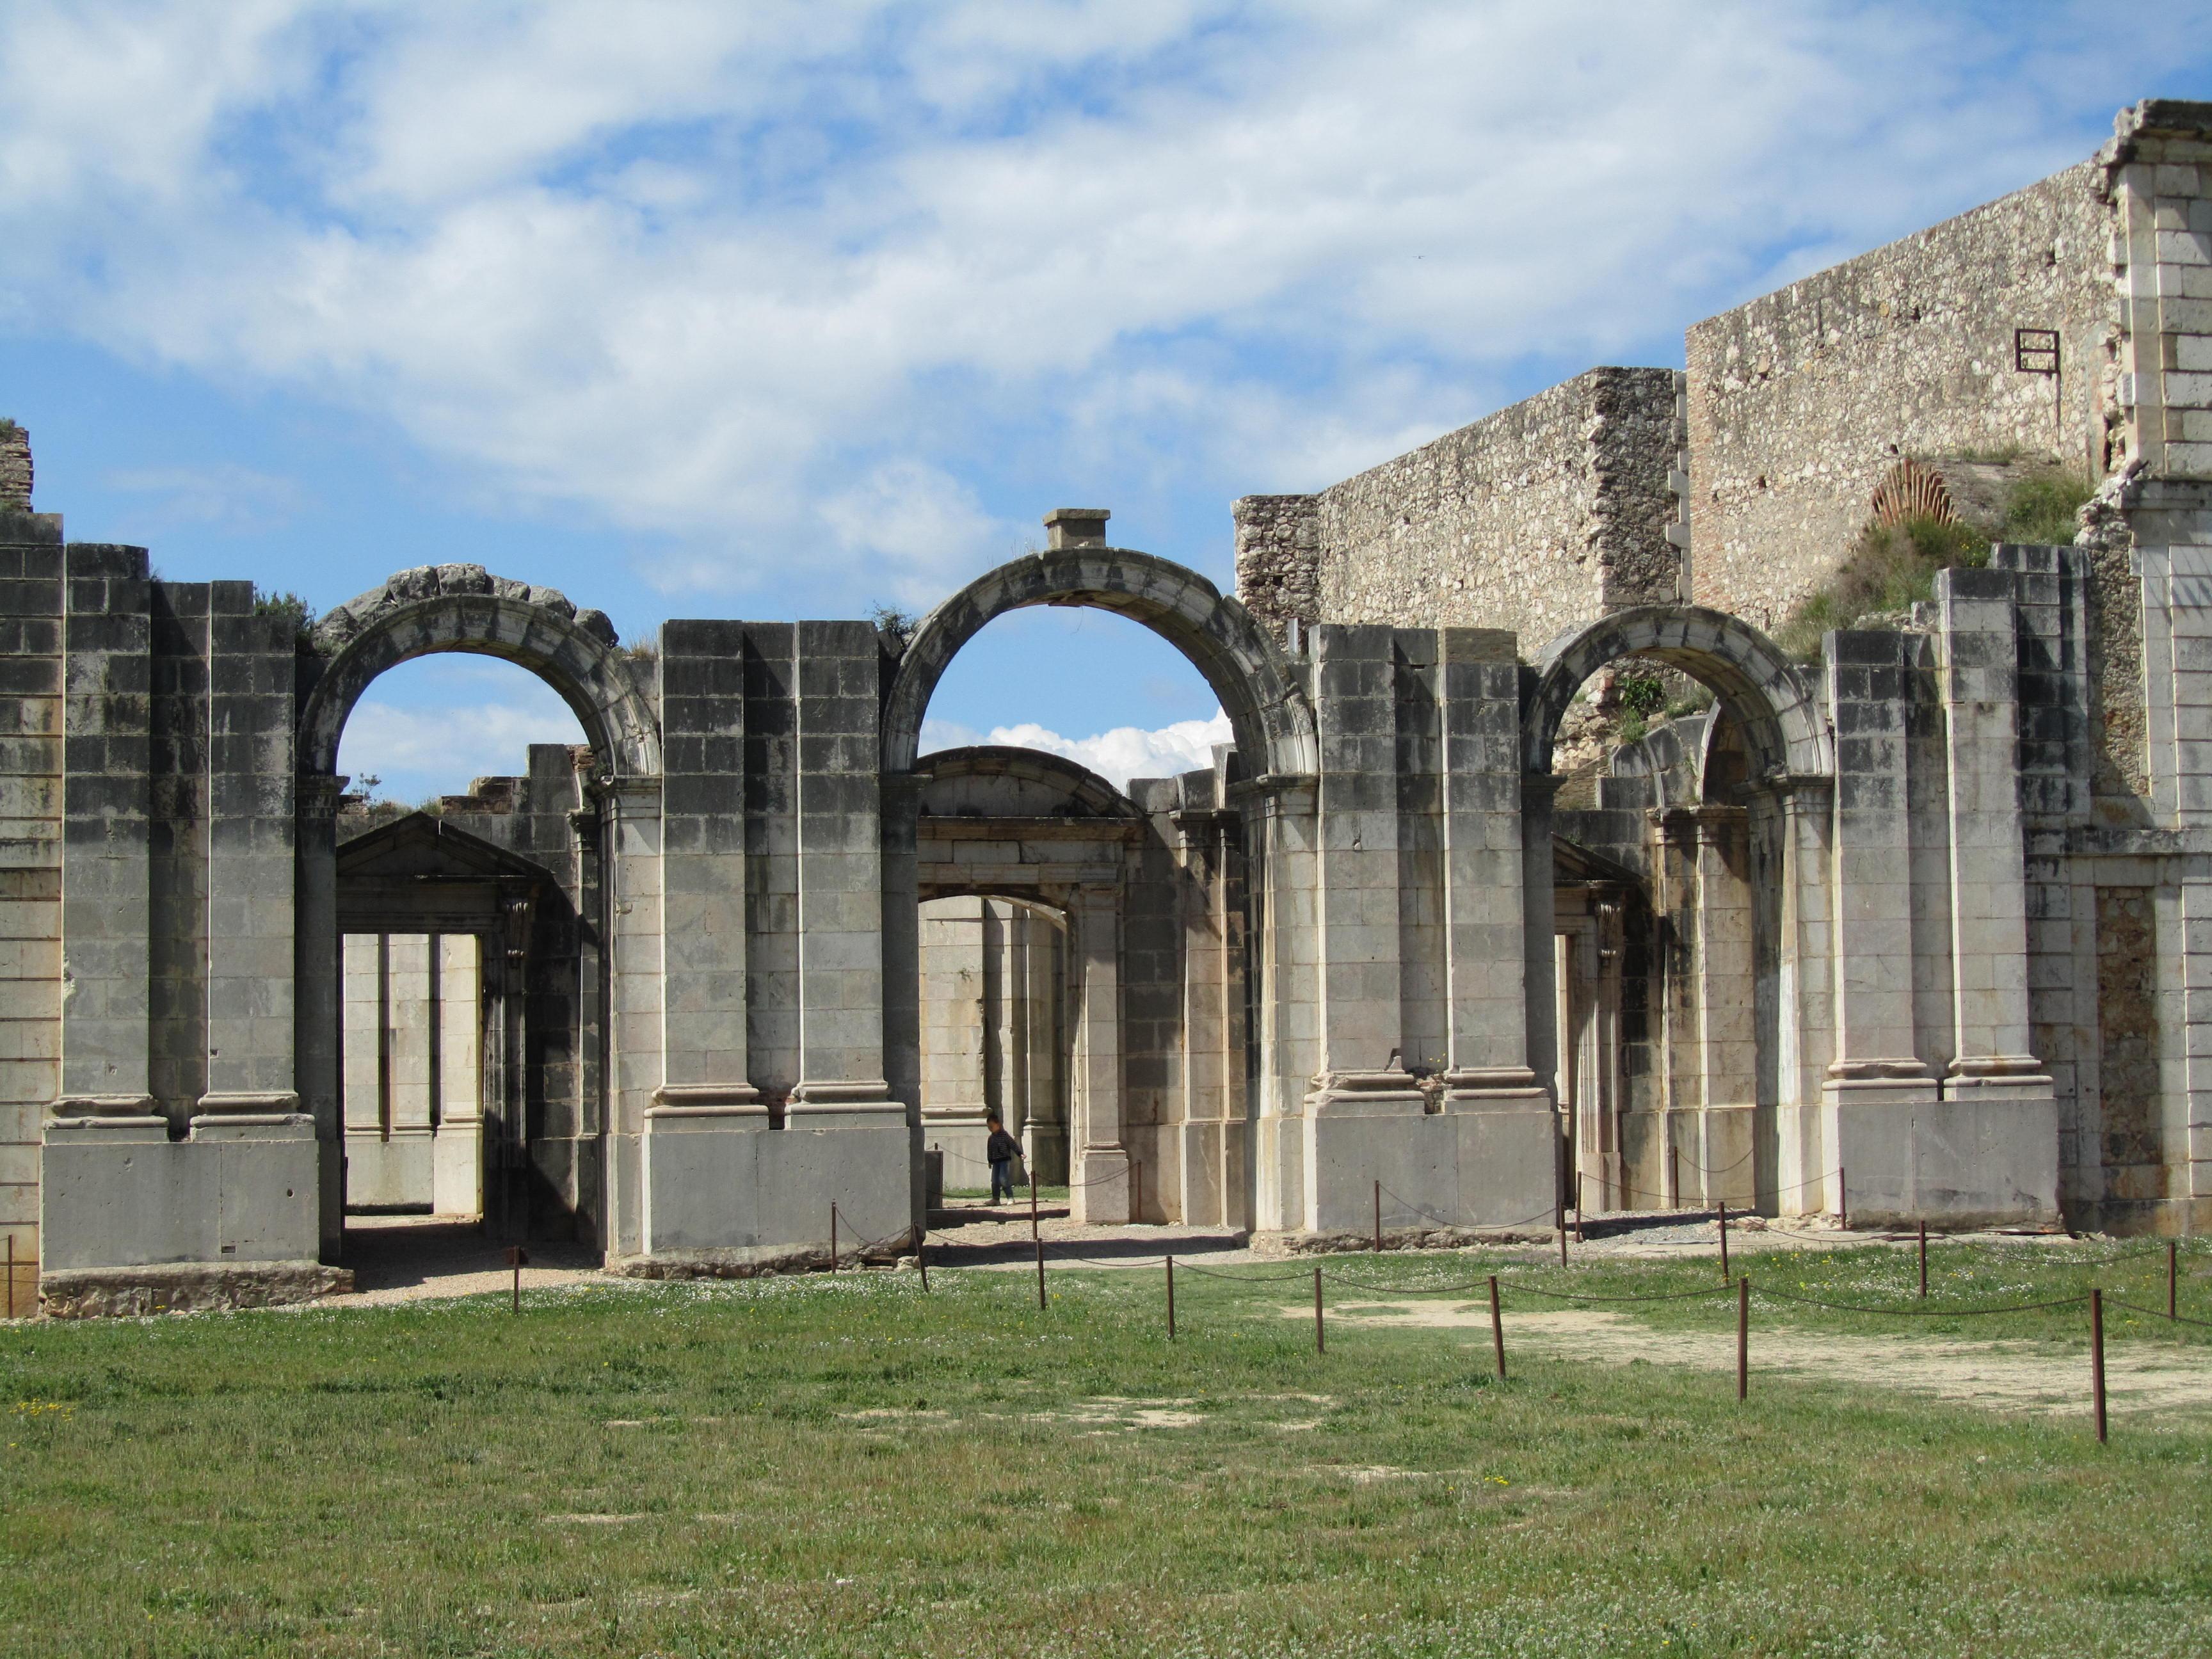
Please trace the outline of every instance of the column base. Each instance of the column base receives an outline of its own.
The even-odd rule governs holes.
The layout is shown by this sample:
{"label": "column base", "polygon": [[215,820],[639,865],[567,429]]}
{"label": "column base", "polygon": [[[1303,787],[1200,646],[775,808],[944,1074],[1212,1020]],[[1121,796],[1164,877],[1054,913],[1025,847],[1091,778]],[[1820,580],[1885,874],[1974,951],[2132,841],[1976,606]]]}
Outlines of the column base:
{"label": "column base", "polygon": [[1852,1225],[1887,1226],[1931,1221],[1954,1227],[2057,1224],[2057,1114],[2050,1081],[2015,1073],[2008,1079],[1978,1078],[1954,1090],[1952,1079],[1837,1076],[1832,1073],[1823,1091],[1831,1156],[1840,1175],[1830,1172],[1826,1208],[1846,1212]]}
{"label": "column base", "polygon": [[308,1261],[228,1265],[185,1264],[48,1271],[41,1273],[38,1290],[41,1313],[54,1318],[125,1317],[285,1305],[353,1291],[355,1279],[350,1270]]}
{"label": "column base", "polygon": [[1074,1158],[1071,1181],[1071,1218],[1079,1224],[1123,1224],[1134,1219],[1132,1208],[1133,1194],[1129,1176],[1129,1159],[1125,1148],[1085,1146]]}
{"label": "column base", "polygon": [[[1533,1083],[1533,1073],[1514,1072],[1448,1074],[1439,1111],[1431,1112],[1419,1089],[1392,1087],[1387,1073],[1358,1074],[1367,1087],[1323,1087],[1306,1097],[1306,1112],[1293,1122],[1303,1129],[1304,1211],[1292,1231],[1372,1235],[1379,1182],[1383,1229],[1501,1228],[1549,1218],[1555,1208],[1558,1182],[1558,1117],[1548,1092]],[[1342,1073],[1316,1080],[1333,1085]]]}
{"label": "column base", "polygon": [[913,1228],[912,1140],[904,1104],[889,1100],[817,1100],[788,1109],[783,1129],[772,1128],[766,1107],[734,1102],[717,1106],[661,1106],[648,1110],[642,1148],[646,1200],[641,1250],[619,1252],[627,1260],[694,1255],[719,1260],[721,1253],[822,1252],[826,1261],[835,1206],[841,1247],[884,1246],[911,1237]]}

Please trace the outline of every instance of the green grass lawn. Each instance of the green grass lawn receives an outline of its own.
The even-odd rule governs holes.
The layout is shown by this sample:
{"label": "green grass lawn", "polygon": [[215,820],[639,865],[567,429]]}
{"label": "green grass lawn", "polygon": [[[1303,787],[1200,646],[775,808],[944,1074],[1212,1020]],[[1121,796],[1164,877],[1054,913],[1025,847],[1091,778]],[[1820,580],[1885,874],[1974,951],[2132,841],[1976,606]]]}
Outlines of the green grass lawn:
{"label": "green grass lawn", "polygon": [[[1727,1378],[1659,1364],[1565,1365],[1521,1344],[1504,1386],[1491,1378],[1487,1333],[1333,1325],[1326,1356],[1313,1353],[1307,1281],[1242,1285],[1178,1275],[1179,1341],[1165,1340],[1158,1273],[1058,1272],[1046,1311],[1024,1274],[873,1273],[727,1285],[610,1286],[442,1304],[10,1328],[0,1334],[7,1446],[0,1456],[0,1650],[11,1654],[282,1655],[1103,1654],[2180,1655],[2212,1651],[2212,1432],[2188,1423],[2122,1419],[2101,1449],[2084,1425],[1763,1378],[1741,1407]],[[1943,1293],[1996,1300],[2138,1271],[2090,1247],[2045,1255],[1942,1246],[1936,1255]],[[1863,1249],[1815,1261],[1751,1260],[1751,1273],[1910,1300],[1912,1260]],[[1507,1284],[1625,1293],[1695,1285],[1711,1264],[1549,1267],[1523,1260],[1503,1267]],[[1454,1284],[1503,1258],[1339,1258],[1331,1271],[1373,1285]],[[1654,1353],[1678,1322],[1728,1328],[1731,1304],[1656,1308]],[[2070,1311],[2004,1322],[2008,1337],[2078,1342]],[[1861,1320],[1772,1305],[1760,1322]],[[2163,1328],[2126,1340],[2191,1343],[2211,1333]],[[2197,1276],[2184,1298],[2212,1315],[2212,1279]]]}

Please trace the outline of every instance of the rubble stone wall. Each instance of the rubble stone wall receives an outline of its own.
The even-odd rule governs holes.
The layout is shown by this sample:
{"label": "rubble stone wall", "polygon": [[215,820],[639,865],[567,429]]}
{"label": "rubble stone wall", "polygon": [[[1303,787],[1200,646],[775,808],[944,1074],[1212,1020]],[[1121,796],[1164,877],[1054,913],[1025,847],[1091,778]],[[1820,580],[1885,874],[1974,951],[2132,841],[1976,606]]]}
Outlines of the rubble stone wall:
{"label": "rubble stone wall", "polygon": [[1246,497],[1237,507],[1239,597],[1263,621],[1278,628],[1291,616],[1329,623],[1477,626],[1516,632],[1526,654],[1612,607],[1676,599],[1680,556],[1666,535],[1675,507],[1668,477],[1678,447],[1674,374],[1666,369],[1599,368],[1310,496]]}
{"label": "rubble stone wall", "polygon": [[[1692,597],[1770,630],[1835,569],[1870,516],[1873,490],[1901,458],[2012,453],[2046,456],[2094,482],[2107,468],[2106,415],[2116,398],[2112,210],[2102,198],[2104,168],[2094,161],[1692,326],[1686,334]],[[2015,330],[2055,330],[2060,337],[2057,374],[2029,372],[2017,367]]]}

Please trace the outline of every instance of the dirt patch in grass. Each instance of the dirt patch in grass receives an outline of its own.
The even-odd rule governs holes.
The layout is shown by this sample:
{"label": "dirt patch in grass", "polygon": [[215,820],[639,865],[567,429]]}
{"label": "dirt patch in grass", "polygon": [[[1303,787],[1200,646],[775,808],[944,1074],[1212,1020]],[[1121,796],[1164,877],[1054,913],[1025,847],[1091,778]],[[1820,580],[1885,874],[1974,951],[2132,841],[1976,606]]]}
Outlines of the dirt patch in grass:
{"label": "dirt patch in grass", "polygon": [[1187,1408],[1197,1403],[1195,1398],[1132,1399],[1115,1396],[1101,1396],[1076,1402],[1064,1410],[1029,1413],[1029,1420],[1042,1423],[1064,1423],[1092,1429],[1130,1431],[1194,1427],[1205,1421],[1202,1414]]}
{"label": "dirt patch in grass", "polygon": [[[1898,1389],[2000,1410],[2083,1416],[2092,1410],[2087,1354],[2027,1340],[1978,1341],[1907,1336],[1855,1338],[1827,1333],[1761,1329],[1754,1315],[1748,1352],[1753,1377],[1778,1373],[1860,1387]],[[1737,1361],[1734,1323],[1715,1332],[1658,1331],[1633,1318],[1602,1310],[1506,1313],[1504,1322],[1509,1352],[1517,1341],[1533,1342],[1550,1358],[1612,1364],[1649,1363],[1732,1372]],[[2107,1393],[2111,1405],[2156,1412],[2212,1413],[2212,1361],[2107,1342]],[[1490,1330],[1487,1301],[1423,1300],[1395,1303],[1346,1302],[1329,1308],[1329,1318],[1353,1323],[1424,1328]],[[1285,1317],[1311,1318],[1308,1304],[1284,1308]]]}

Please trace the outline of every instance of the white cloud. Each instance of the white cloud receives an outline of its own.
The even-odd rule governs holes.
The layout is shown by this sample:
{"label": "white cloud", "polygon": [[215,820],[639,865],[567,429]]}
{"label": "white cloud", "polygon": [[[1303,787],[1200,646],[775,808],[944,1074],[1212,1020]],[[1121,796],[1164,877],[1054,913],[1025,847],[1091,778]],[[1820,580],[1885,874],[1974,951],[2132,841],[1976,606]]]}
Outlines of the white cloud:
{"label": "white cloud", "polygon": [[586,739],[573,714],[549,690],[539,697],[419,709],[364,698],[354,709],[343,735],[337,769],[360,785],[368,776],[380,780],[375,790],[379,797],[417,802],[434,793],[464,792],[476,777],[520,775],[526,768],[527,745],[535,743],[582,744]]}
{"label": "white cloud", "polygon": [[1231,723],[1219,708],[1209,719],[1183,720],[1152,730],[1125,726],[1082,738],[1070,738],[1035,722],[995,727],[985,735],[949,720],[925,720],[921,744],[923,754],[981,744],[1034,749],[1069,758],[1100,775],[1121,790],[1133,778],[1167,777],[1212,766],[1212,747],[1234,742]]}
{"label": "white cloud", "polygon": [[666,0],[648,8],[311,3],[49,3],[22,0],[0,20],[0,307],[21,325],[75,330],[120,351],[223,379],[253,379],[388,416],[432,453],[514,498],[680,538],[685,549],[661,580],[726,587],[768,581],[921,598],[1005,553],[994,494],[1083,489],[1086,459],[1218,492],[1312,486],[1480,412],[1534,353],[1573,368],[1668,333],[1808,247],[1859,247],[2074,159],[2088,146],[2055,130],[2209,33],[2201,15],[2152,5],[2121,32],[2086,5],[1975,17],[1896,3],[1556,0],[1540,9],[1456,0],[1337,0],[1262,13],[1206,0],[970,0],[935,9]]}

